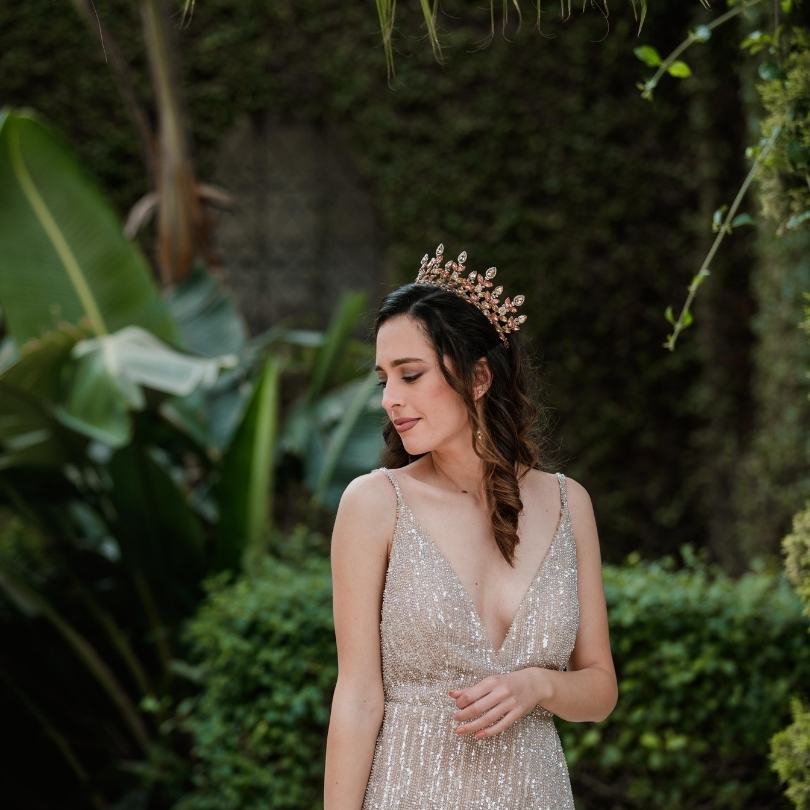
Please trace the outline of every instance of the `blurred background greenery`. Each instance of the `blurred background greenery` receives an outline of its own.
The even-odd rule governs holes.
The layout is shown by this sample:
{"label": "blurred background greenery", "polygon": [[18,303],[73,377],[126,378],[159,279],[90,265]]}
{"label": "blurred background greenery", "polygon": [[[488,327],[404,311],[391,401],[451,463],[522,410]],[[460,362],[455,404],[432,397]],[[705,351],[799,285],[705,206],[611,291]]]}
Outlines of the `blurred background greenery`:
{"label": "blurred background greenery", "polygon": [[599,525],[621,701],[602,725],[559,723],[580,808],[810,807],[807,618],[810,596],[810,312],[810,64],[806,9],[791,3],[641,3],[619,9],[545,10],[540,33],[526,3],[519,27],[515,6],[428,4],[347,4],[326,0],[264,4],[214,0],[193,4],[33,1],[0,10],[0,318],[0,614],[6,653],[0,660],[0,701],[9,756],[4,791],[13,807],[318,808],[323,750],[335,669],[328,553],[333,512],[347,482],[377,465],[383,420],[374,384],[369,329],[376,301],[393,285],[412,280],[420,257],[443,241],[452,256],[467,248],[472,266],[505,268],[527,300],[523,335],[535,353],[560,468],[589,488]]}

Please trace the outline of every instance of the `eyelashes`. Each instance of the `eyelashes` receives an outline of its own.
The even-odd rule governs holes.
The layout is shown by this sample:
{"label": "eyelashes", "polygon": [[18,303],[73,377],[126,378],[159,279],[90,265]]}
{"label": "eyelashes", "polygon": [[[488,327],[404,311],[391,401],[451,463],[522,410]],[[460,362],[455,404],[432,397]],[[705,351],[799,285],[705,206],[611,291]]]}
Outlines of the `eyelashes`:
{"label": "eyelashes", "polygon": [[[420,374],[419,375],[405,376],[402,379],[409,383],[414,381],[423,375]],[[386,381],[379,381],[375,384],[379,387],[383,387],[386,383]]]}

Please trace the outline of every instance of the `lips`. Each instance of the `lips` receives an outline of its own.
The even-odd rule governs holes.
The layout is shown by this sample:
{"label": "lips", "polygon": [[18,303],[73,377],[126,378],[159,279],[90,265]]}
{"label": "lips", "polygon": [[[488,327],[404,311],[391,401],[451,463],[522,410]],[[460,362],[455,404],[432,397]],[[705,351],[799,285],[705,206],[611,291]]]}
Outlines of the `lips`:
{"label": "lips", "polygon": [[398,423],[395,422],[394,425],[397,431],[401,433],[406,431],[413,427],[419,420],[418,418],[415,419],[405,420]]}

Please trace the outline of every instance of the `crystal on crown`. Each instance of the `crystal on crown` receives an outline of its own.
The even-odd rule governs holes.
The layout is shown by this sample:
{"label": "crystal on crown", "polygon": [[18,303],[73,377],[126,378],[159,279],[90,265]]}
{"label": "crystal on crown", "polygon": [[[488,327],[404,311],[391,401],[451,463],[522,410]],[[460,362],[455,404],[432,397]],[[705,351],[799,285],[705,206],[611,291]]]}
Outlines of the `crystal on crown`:
{"label": "crystal on crown", "polygon": [[439,244],[436,249],[434,259],[427,254],[422,259],[421,266],[415,281],[416,284],[436,286],[452,292],[477,307],[494,326],[503,344],[509,347],[508,334],[519,330],[520,326],[528,317],[524,314],[512,317],[525,300],[525,296],[521,294],[505,298],[501,304],[499,299],[504,287],[499,285],[490,291],[497,269],[491,266],[483,273],[472,271],[465,277],[460,274],[467,259],[467,251],[461,251],[457,261],[449,260],[442,267],[444,244]]}

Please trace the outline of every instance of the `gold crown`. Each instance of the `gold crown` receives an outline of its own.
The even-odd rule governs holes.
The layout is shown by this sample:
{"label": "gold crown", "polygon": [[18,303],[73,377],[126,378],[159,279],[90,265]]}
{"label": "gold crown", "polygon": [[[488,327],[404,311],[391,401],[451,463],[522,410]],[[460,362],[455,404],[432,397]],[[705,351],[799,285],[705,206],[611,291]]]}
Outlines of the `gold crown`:
{"label": "gold crown", "polygon": [[495,327],[502,342],[507,348],[509,344],[507,334],[517,331],[528,317],[524,314],[513,317],[517,307],[523,304],[525,300],[524,295],[517,295],[512,298],[506,297],[502,303],[498,300],[503,291],[503,286],[498,286],[490,292],[488,288],[493,286],[492,281],[497,271],[495,267],[490,267],[482,274],[472,270],[467,277],[460,275],[464,272],[467,254],[464,250],[458,257],[458,261],[448,260],[442,268],[444,248],[443,244],[439,244],[434,258],[429,258],[427,253],[423,258],[414,284],[433,285],[453,292],[478,308]]}

